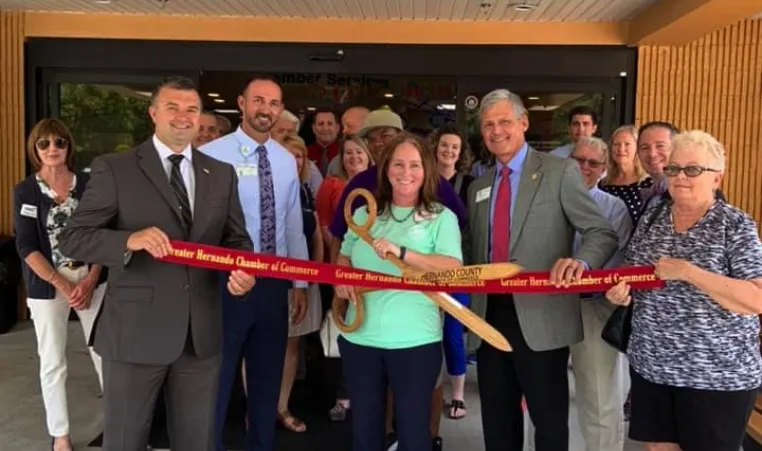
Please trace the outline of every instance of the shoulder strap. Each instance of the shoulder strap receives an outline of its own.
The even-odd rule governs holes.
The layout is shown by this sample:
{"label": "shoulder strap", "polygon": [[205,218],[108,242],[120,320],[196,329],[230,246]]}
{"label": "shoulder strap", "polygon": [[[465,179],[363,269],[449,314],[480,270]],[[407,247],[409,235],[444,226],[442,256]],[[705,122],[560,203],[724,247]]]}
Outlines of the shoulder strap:
{"label": "shoulder strap", "polygon": [[460,196],[460,192],[463,184],[464,176],[462,173],[458,172],[456,175],[456,177],[454,185],[454,190],[456,194]]}
{"label": "shoulder strap", "polygon": [[646,234],[649,232],[651,227],[660,214],[662,213],[670,201],[670,198],[662,198],[658,205],[654,209],[652,213],[646,218],[642,217],[641,218],[638,224],[633,227],[632,232],[625,246],[625,248],[629,245],[631,241],[634,236],[639,224],[645,220],[645,228],[643,233]]}

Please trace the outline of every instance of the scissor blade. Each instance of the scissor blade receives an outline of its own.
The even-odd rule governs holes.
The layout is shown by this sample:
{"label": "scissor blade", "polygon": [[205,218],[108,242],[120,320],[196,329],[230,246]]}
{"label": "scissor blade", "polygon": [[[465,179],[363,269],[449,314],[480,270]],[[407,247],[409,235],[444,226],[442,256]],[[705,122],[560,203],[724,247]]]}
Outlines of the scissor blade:
{"label": "scissor blade", "polygon": [[468,308],[446,293],[440,292],[426,292],[425,294],[443,310],[455,318],[471,331],[497,349],[507,352],[512,351],[512,347],[504,336],[492,326]]}

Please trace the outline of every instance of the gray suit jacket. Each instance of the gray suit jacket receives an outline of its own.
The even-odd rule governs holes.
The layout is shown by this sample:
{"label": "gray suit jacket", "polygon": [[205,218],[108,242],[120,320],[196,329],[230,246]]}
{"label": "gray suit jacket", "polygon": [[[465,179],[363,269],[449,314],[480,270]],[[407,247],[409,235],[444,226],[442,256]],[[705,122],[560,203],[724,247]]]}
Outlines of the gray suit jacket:
{"label": "gray suit jacket", "polygon": [[[573,239],[575,230],[582,234],[582,244],[573,257],[585,261],[593,270],[602,267],[618,248],[618,237],[603,216],[584,185],[578,168],[574,162],[538,152],[530,148],[523,166],[511,223],[510,244],[510,258],[528,271],[549,271],[558,259],[572,256]],[[562,348],[583,340],[579,294],[536,295],[516,294],[514,298],[518,317],[522,332],[530,348],[536,351]],[[492,186],[496,170],[494,166],[470,185],[468,195],[469,229],[465,252],[467,261],[472,264],[489,263],[491,241],[490,218],[490,197],[477,201],[476,194]],[[473,294],[471,307],[482,319],[486,317],[487,295]],[[474,352],[481,343],[480,339],[469,333],[468,344],[469,351]],[[497,194],[492,190],[491,196]]]}
{"label": "gray suit jacket", "polygon": [[131,363],[165,365],[179,358],[185,346],[190,321],[194,348],[197,356],[204,359],[218,354],[222,351],[221,285],[219,272],[160,262],[146,252],[135,252],[125,265],[126,242],[131,233],[154,225],[164,231],[170,238],[249,251],[254,248],[245,227],[244,218],[238,195],[237,176],[232,166],[214,159],[194,149],[192,156],[195,184],[194,219],[192,229],[187,237],[182,224],[178,204],[157,151],[150,139],[130,151],[98,157],[92,164],[91,179],[77,209],[69,220],[59,239],[62,252],[77,260],[103,264],[110,268],[107,292],[92,335],[95,350],[105,359]]}

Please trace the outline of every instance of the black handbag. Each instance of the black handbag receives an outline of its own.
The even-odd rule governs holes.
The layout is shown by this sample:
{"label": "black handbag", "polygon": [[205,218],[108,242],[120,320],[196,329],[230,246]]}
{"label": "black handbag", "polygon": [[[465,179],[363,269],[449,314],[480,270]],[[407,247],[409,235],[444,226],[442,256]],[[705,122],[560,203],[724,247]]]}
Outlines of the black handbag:
{"label": "black handbag", "polygon": [[[601,337],[606,343],[623,353],[626,353],[627,348],[631,334],[632,308],[632,303],[626,306],[618,306],[607,321],[602,330]],[[644,234],[648,233],[653,223],[658,216],[665,208],[671,199],[667,197],[654,209],[654,211],[648,218],[645,228]]]}
{"label": "black handbag", "polygon": [[626,352],[631,332],[632,304],[625,306],[618,306],[614,311],[604,326],[600,336],[606,343],[623,353],[627,353]]}

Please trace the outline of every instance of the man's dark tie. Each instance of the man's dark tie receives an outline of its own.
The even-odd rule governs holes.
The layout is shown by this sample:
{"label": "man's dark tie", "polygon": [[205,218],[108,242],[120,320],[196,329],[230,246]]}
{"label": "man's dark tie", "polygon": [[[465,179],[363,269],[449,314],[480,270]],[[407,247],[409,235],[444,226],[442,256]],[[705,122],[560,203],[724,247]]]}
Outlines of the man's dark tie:
{"label": "man's dark tie", "polygon": [[492,221],[492,262],[509,262],[510,231],[511,195],[511,188],[509,175],[511,171],[508,167],[502,167],[500,174],[500,178],[497,191]]}
{"label": "man's dark tie", "polygon": [[175,154],[168,157],[172,164],[172,168],[170,178],[170,184],[179,204],[183,225],[188,233],[190,232],[193,220],[192,217],[192,213],[185,183],[182,176],[181,169],[181,164],[184,158],[184,156],[180,154]]}
{"label": "man's dark tie", "polygon": [[260,252],[274,255],[276,252],[276,229],[275,200],[272,169],[268,157],[266,148],[261,145],[256,148],[256,153],[258,157],[258,170],[260,189],[260,239],[261,247]]}

